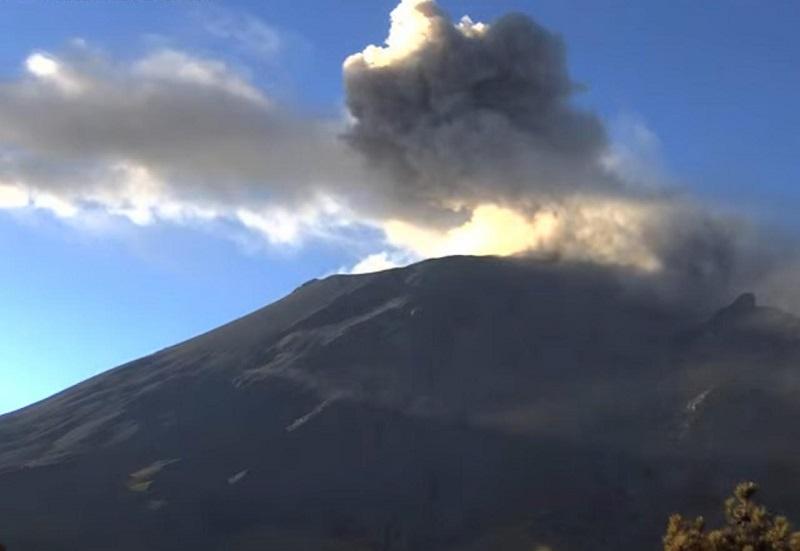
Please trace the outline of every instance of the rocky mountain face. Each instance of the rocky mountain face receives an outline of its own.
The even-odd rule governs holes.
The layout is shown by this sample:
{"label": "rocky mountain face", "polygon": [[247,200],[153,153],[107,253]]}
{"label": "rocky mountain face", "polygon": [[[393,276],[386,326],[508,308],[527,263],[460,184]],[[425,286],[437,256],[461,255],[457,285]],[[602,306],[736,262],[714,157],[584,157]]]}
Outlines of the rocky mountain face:
{"label": "rocky mountain face", "polygon": [[197,338],[111,370],[28,408],[0,417],[0,539],[12,550],[245,550],[522,551],[546,545],[558,551],[657,549],[667,516],[671,511],[715,515],[720,500],[739,479],[759,480],[775,509],[800,516],[800,320],[780,311],[758,306],[751,294],[714,313],[680,306],[644,287],[627,284],[610,270],[520,259],[453,257],[374,274],[332,277],[308,283],[272,305]]}

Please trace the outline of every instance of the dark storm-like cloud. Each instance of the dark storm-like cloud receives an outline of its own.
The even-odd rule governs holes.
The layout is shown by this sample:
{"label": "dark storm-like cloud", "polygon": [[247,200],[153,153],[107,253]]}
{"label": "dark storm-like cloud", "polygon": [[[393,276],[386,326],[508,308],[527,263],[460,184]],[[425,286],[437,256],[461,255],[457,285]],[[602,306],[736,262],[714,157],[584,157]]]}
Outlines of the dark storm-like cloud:
{"label": "dark storm-like cloud", "polygon": [[572,98],[579,88],[568,75],[564,45],[562,39],[522,14],[506,15],[488,26],[465,19],[455,25],[434,1],[406,0],[393,13],[392,29],[385,48],[370,47],[345,61],[344,74],[348,108],[355,119],[345,138],[374,166],[388,173],[386,195],[400,204],[449,207],[467,202],[513,200],[537,194],[559,195],[585,190],[614,188],[613,178],[601,166],[602,157],[609,152],[606,132],[598,117],[573,105]]}

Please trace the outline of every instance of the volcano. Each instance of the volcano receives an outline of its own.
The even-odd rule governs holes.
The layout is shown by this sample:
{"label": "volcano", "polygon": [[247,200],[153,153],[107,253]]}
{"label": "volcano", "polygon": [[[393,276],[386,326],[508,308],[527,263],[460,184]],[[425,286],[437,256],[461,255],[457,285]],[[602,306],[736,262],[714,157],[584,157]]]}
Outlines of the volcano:
{"label": "volcano", "polygon": [[450,257],[372,274],[334,276],[308,282],[280,301],[206,334],[103,373],[46,400],[0,418],[0,539],[11,551],[56,550],[452,550],[531,550],[543,545],[558,551],[657,549],[669,512],[714,514],[721,498],[740,479],[758,480],[778,510],[800,515],[800,320],[780,310],[759,306],[749,293],[717,312],[688,307],[643,286],[630,285],[611,269],[518,258]]}

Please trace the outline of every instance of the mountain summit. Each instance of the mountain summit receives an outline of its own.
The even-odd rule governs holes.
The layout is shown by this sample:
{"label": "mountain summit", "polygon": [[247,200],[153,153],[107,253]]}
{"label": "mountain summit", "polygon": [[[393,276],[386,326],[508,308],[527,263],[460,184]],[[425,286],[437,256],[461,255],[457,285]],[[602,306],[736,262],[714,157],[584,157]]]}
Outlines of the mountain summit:
{"label": "mountain summit", "polygon": [[653,290],[623,282],[613,270],[526,259],[451,257],[372,274],[330,277],[310,282],[276,303],[204,335],[114,369],[20,411],[0,417],[0,538],[13,550],[355,550],[528,550],[542,544],[558,550],[657,548],[667,513],[677,510],[714,513],[718,497],[740,478],[758,479],[788,512],[800,513],[800,469],[793,460],[800,448],[800,375],[800,322],[786,313],[758,306],[750,294],[715,314],[679,306]]}

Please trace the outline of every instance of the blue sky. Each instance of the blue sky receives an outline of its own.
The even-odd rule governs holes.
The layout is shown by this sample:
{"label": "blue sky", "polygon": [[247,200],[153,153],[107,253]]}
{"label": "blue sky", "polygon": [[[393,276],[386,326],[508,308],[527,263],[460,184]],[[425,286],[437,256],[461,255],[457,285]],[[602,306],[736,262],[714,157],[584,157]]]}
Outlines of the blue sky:
{"label": "blue sky", "polygon": [[[745,209],[757,218],[791,227],[798,198],[800,110],[795,107],[800,81],[800,37],[796,32],[800,4],[786,0],[766,4],[741,0],[717,4],[685,0],[658,2],[597,1],[441,0],[442,7],[454,16],[490,22],[508,11],[522,11],[565,38],[572,77],[588,87],[576,101],[598,113],[611,129],[611,136],[676,185],[725,205]],[[212,328],[277,299],[306,280],[347,268],[381,247],[379,233],[357,227],[348,240],[310,238],[297,242],[273,242],[228,222],[178,224],[167,222],[136,224],[118,217],[89,224],[34,208],[0,211],[0,412],[21,407],[104,370]],[[274,0],[269,2],[143,1],[119,2],[37,2],[8,0],[0,6],[0,82],[13,83],[24,77],[26,59],[37,51],[58,56],[77,38],[116,64],[132,63],[153,52],[167,50],[218,61],[283,108],[335,119],[343,114],[342,62],[345,57],[385,38],[394,1]],[[632,128],[646,131],[644,142],[636,138]]]}

